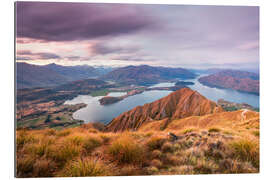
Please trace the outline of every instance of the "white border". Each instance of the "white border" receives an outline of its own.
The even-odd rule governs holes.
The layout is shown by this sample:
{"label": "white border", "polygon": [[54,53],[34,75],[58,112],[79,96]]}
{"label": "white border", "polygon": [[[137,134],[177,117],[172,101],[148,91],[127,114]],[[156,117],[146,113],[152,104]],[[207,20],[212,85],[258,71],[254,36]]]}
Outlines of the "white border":
{"label": "white border", "polygon": [[[260,107],[261,115],[261,173],[257,174],[225,175],[196,175],[174,176],[148,176],[140,177],[136,176],[124,177],[100,177],[96,179],[133,179],[151,179],[160,180],[165,178],[168,179],[197,179],[197,178],[210,180],[213,179],[234,179],[239,178],[248,180],[256,178],[265,179],[270,178],[270,157],[269,134],[270,130],[269,105],[270,100],[269,95],[270,91],[269,86],[270,59],[269,54],[270,48],[269,43],[270,39],[269,36],[270,30],[269,25],[270,9],[268,0],[199,0],[119,0],[113,0],[107,1],[103,0],[80,0],[80,2],[99,2],[122,3],[167,4],[178,4],[201,5],[235,5],[256,6],[260,6],[260,56],[261,88],[260,99],[261,103]],[[14,39],[13,35],[14,31],[14,0],[2,0],[0,5],[1,11],[1,29],[1,54],[0,58],[1,76],[1,96],[0,100],[1,108],[0,107],[1,134],[0,138],[1,142],[1,159],[0,163],[1,179],[14,179],[14,108],[14,55]],[[74,0],[66,0],[64,1],[54,0],[58,2],[78,2]],[[75,178],[77,179],[95,179],[95,178],[84,177],[86,178]],[[74,178],[64,178],[67,179],[74,179]],[[61,178],[53,178],[57,180]]]}

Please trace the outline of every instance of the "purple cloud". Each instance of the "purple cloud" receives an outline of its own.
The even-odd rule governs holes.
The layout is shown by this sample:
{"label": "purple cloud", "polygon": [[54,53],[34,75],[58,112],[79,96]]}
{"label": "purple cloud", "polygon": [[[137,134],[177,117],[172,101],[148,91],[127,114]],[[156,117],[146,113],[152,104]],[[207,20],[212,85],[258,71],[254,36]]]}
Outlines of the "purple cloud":
{"label": "purple cloud", "polygon": [[18,56],[17,55],[16,60],[33,60],[29,57],[26,57]]}
{"label": "purple cloud", "polygon": [[[57,59],[61,58],[61,57],[53,53],[49,53],[45,52],[34,53],[28,50],[23,50],[21,51],[17,51],[17,55],[21,55],[25,56],[25,55],[28,57],[19,57],[21,58],[26,58],[27,60],[31,60],[36,58],[37,59],[45,59],[43,60],[50,59]],[[22,60],[24,59],[20,59]]]}
{"label": "purple cloud", "polygon": [[129,33],[150,27],[155,22],[142,9],[135,5],[113,4],[74,3],[47,2],[16,2],[17,32],[17,37],[22,37],[45,40],[48,41],[63,41],[82,40],[108,36],[112,36]]}
{"label": "purple cloud", "polygon": [[96,55],[100,55],[104,54],[103,55],[115,53],[113,54],[133,53],[138,52],[140,49],[138,47],[134,46],[110,46],[106,45],[103,41],[102,43],[98,43],[92,46],[91,47],[91,52],[95,54]]}
{"label": "purple cloud", "polygon": [[82,57],[78,56],[70,56],[66,57],[68,60],[78,60]]}

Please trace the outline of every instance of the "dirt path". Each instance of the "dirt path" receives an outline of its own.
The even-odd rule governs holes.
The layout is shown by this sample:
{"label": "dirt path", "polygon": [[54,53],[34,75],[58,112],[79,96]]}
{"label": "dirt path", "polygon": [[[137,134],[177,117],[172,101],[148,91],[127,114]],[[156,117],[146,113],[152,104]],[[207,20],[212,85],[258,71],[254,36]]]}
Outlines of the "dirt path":
{"label": "dirt path", "polygon": [[246,119],[246,117],[245,113],[249,111],[248,109],[243,109],[242,113],[241,114],[241,119],[244,120]]}

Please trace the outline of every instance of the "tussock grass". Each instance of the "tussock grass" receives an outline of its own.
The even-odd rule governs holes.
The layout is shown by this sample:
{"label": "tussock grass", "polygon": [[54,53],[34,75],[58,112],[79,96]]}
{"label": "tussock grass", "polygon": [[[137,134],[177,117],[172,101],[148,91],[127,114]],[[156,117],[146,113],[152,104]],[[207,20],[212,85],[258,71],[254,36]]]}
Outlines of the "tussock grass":
{"label": "tussock grass", "polygon": [[172,172],[175,172],[177,174],[194,174],[194,167],[189,165],[179,165],[181,166],[177,166],[173,168],[172,167]]}
{"label": "tussock grass", "polygon": [[108,144],[111,139],[112,138],[108,135],[104,134],[100,134],[100,138],[102,139],[104,144]]}
{"label": "tussock grass", "polygon": [[207,161],[203,159],[204,160],[201,160],[197,161],[196,165],[194,166],[194,170],[196,174],[210,174],[214,172],[214,171],[217,167],[214,162],[207,160],[209,161]]}
{"label": "tussock grass", "polygon": [[182,134],[186,134],[194,131],[194,129],[192,128],[188,128],[184,130],[183,129]]}
{"label": "tussock grass", "polygon": [[220,129],[215,127],[211,127],[213,128],[209,128],[208,131],[209,132],[220,132]]}
{"label": "tussock grass", "polygon": [[146,144],[148,147],[150,151],[157,149],[161,149],[162,145],[164,144],[165,140],[163,137],[157,136],[152,136],[147,142]]}
{"label": "tussock grass", "polygon": [[134,165],[130,164],[126,165],[119,169],[119,175],[124,176],[138,175],[142,175],[143,171],[142,173],[142,170]]}
{"label": "tussock grass", "polygon": [[260,132],[258,131],[253,131],[252,134],[257,137],[261,136],[260,135]]}
{"label": "tussock grass", "polygon": [[135,142],[133,141],[135,140],[128,136],[123,136],[118,139],[111,144],[108,149],[108,152],[112,157],[115,160],[119,163],[130,163],[141,164],[144,158],[144,150],[142,146]]}
{"label": "tussock grass", "polygon": [[[225,173],[254,173],[259,172],[259,139],[254,133],[257,129],[243,130],[243,132],[227,135],[223,129],[215,133],[208,133],[211,128],[203,134],[200,130],[194,132],[189,128],[185,130],[186,134],[180,134],[179,139],[175,141],[171,141],[167,135],[167,131],[154,131],[146,132],[145,131],[114,133],[89,130],[93,128],[91,125],[87,126],[73,128],[62,130],[28,130],[22,129],[16,131],[17,149],[17,159],[16,163],[17,173],[17,177],[41,177],[64,176],[94,176],[117,175],[174,174],[192,174]],[[236,132],[238,130],[226,129],[226,131]]]}
{"label": "tussock grass", "polygon": [[69,129],[65,129],[60,131],[56,134],[56,136],[60,137],[69,136],[67,135],[71,134],[71,130]]}
{"label": "tussock grass", "polygon": [[163,150],[161,151],[166,153],[167,152],[173,152],[174,150],[172,143],[168,142],[165,142],[162,146],[161,150]]}
{"label": "tussock grass", "polygon": [[102,142],[102,139],[100,137],[96,136],[90,136],[86,138],[83,143],[83,147],[86,151],[88,153],[92,152],[95,148],[101,146]]}
{"label": "tussock grass", "polygon": [[56,168],[56,163],[49,159],[38,159],[40,160],[36,160],[33,166],[34,170],[34,172],[33,173],[35,177],[49,177],[53,176],[53,169]]}
{"label": "tussock grass", "polygon": [[154,167],[161,168],[162,166],[162,162],[158,159],[153,159],[150,164],[150,165]]}
{"label": "tussock grass", "polygon": [[66,137],[64,141],[65,141],[64,143],[73,145],[77,145],[78,146],[83,144],[85,140],[85,135],[81,134],[71,134],[73,135],[68,135],[70,136]]}
{"label": "tussock grass", "polygon": [[37,142],[39,140],[33,136],[25,130],[21,130],[23,131],[19,131],[16,135],[16,146],[18,149],[22,148],[25,144]]}
{"label": "tussock grass", "polygon": [[153,150],[155,151],[151,151],[153,152],[151,153],[153,158],[161,158],[162,154],[163,153],[159,150]]}
{"label": "tussock grass", "polygon": [[148,172],[146,173],[150,175],[155,174],[159,172],[159,169],[156,167],[153,166],[149,167],[145,170]]}
{"label": "tussock grass", "polygon": [[54,129],[47,129],[45,133],[45,135],[52,136],[56,135],[57,131]]}
{"label": "tussock grass", "polygon": [[80,159],[76,161],[73,161],[67,164],[64,169],[59,175],[59,176],[70,177],[79,177],[96,176],[100,176],[109,175],[106,168],[105,169],[106,165],[105,164],[98,160],[88,159]]}
{"label": "tussock grass", "polygon": [[17,157],[16,165],[17,177],[30,177],[32,176],[32,172],[34,168],[33,168],[35,160],[33,156],[27,155],[26,155],[21,157],[22,156]]}
{"label": "tussock grass", "polygon": [[247,139],[240,139],[240,140],[232,142],[229,146],[230,146],[232,153],[233,157],[238,158],[243,161],[246,161],[251,162],[254,167],[258,168],[259,166],[259,147],[258,143],[255,142]]}
{"label": "tussock grass", "polygon": [[82,148],[73,144],[63,144],[59,146],[54,146],[54,149],[48,154],[49,158],[51,158],[57,162],[60,166],[64,165],[64,163],[70,160],[71,160],[76,157],[79,156],[80,153]]}

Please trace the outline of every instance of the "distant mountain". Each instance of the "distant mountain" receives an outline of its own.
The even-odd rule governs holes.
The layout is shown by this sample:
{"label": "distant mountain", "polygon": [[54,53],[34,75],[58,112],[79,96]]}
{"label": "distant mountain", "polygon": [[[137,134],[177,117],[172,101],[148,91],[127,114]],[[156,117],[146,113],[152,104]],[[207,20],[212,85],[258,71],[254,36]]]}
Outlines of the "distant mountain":
{"label": "distant mountain", "polygon": [[224,71],[231,71],[229,70],[236,71],[244,71],[258,74],[259,72],[259,70],[257,69],[237,69],[239,70],[224,68],[225,69],[221,68],[210,68],[208,69],[187,69],[190,71],[196,74],[213,74]]}
{"label": "distant mountain", "polygon": [[194,78],[197,76],[195,74],[185,69],[181,68],[156,67],[154,67],[146,65],[143,65],[139,66],[128,66],[116,69],[112,71],[104,76],[102,76],[102,79],[115,81],[118,82],[125,84],[135,84],[142,85],[153,84],[157,83],[161,81],[168,80],[175,78],[190,79]]}
{"label": "distant mountain", "polygon": [[60,85],[69,82],[77,80],[87,79],[92,78],[96,78],[109,72],[113,69],[110,68],[99,67],[95,68],[87,65],[73,66],[64,66],[58,65],[54,63],[46,65],[41,66],[37,65],[33,65],[26,63],[16,63],[17,69],[17,88],[20,89],[24,88],[41,87],[46,87]]}
{"label": "distant mountain", "polygon": [[17,87],[18,89],[36,87],[41,87],[52,86],[62,84],[68,82],[68,78],[50,69],[43,66],[32,65],[27,63],[16,63],[16,69]]}
{"label": "distant mountain", "polygon": [[85,80],[80,80],[69,82],[67,83],[53,88],[53,90],[58,91],[82,91],[80,92],[88,91],[93,89],[96,90],[100,88],[103,88],[110,87],[110,85],[104,81],[96,79],[83,79]]}
{"label": "distant mountain", "polygon": [[96,69],[90,66],[85,65],[71,66],[64,66],[58,65],[54,63],[51,64],[45,65],[44,67],[54,71],[61,75],[65,76],[67,79],[72,81],[75,80],[86,79],[92,77],[96,77],[102,74]]}
{"label": "distant mountain", "polygon": [[114,87],[113,85],[98,79],[85,79],[83,80],[79,80],[65,83],[57,86],[49,87],[34,88],[20,89],[17,90],[17,102],[18,104],[22,102],[31,101],[31,103],[45,102],[54,101],[59,101],[71,99],[75,97],[80,94],[89,94],[94,91],[107,88]]}
{"label": "distant mountain", "polygon": [[194,91],[189,88],[183,88],[179,90],[174,92],[173,92],[167,96],[151,103],[142,106],[138,106],[131,110],[123,113],[119,116],[115,118],[108,124],[107,129],[110,131],[123,131],[129,129],[135,130],[139,128],[144,123],[167,118],[167,122],[163,125],[165,126],[168,124],[169,120],[174,119],[184,118],[190,116],[200,116],[217,112],[221,112],[224,110],[214,102],[209,100],[200,94],[196,91]]}
{"label": "distant mountain", "polygon": [[199,82],[205,85],[212,87],[225,88],[237,90],[250,93],[259,94],[259,76],[258,74],[244,71],[230,70],[226,70],[208,76],[200,77]]}

